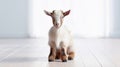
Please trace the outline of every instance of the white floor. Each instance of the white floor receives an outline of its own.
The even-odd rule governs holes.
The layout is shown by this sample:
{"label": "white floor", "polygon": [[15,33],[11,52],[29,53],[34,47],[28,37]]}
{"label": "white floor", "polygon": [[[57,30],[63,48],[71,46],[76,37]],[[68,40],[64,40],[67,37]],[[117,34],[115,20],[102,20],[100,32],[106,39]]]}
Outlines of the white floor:
{"label": "white floor", "polygon": [[47,61],[47,57],[49,53],[49,47],[47,43],[47,39],[43,38],[39,39],[0,39],[0,67],[120,67],[120,39],[77,39],[77,37],[74,41],[75,45],[74,44],[76,51],[76,55],[74,61],[69,61],[64,63],[60,62],[49,62]]}

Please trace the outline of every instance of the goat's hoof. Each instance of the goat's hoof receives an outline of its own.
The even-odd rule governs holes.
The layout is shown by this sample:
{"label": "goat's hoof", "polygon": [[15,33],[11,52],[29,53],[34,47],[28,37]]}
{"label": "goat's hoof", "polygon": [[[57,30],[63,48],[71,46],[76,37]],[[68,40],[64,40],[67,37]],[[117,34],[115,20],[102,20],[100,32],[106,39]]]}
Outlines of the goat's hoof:
{"label": "goat's hoof", "polygon": [[55,57],[53,56],[49,56],[48,60],[49,62],[53,62],[55,59]]}
{"label": "goat's hoof", "polygon": [[55,61],[50,59],[47,61],[51,62]]}
{"label": "goat's hoof", "polygon": [[72,57],[68,57],[68,60],[73,60],[73,58]]}
{"label": "goat's hoof", "polygon": [[62,60],[62,62],[67,62],[67,60]]}

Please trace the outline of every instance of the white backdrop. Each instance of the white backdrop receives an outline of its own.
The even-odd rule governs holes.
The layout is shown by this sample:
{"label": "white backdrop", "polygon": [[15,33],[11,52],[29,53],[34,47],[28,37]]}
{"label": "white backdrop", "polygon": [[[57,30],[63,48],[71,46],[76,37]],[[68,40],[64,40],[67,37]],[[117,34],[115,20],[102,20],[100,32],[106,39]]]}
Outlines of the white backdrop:
{"label": "white backdrop", "polygon": [[71,12],[70,15],[64,18],[64,24],[68,26],[68,28],[72,31],[74,36],[83,37],[103,37],[108,36],[109,32],[111,15],[110,9],[111,11],[109,4],[110,6],[110,1],[108,0],[75,0],[77,1],[73,0],[51,0],[53,1],[49,0],[32,0],[30,1],[29,16],[30,21],[29,28],[29,32],[32,37],[47,37],[48,33],[49,30],[52,25],[52,22],[50,17],[46,15],[45,15],[43,10],[46,10],[51,11],[56,9],[60,9],[64,11],[69,10],[70,8]]}
{"label": "white backdrop", "polygon": [[71,0],[32,0],[19,0],[21,1],[15,0],[1,0],[0,3],[0,37],[4,38],[13,37],[47,37],[47,36],[49,29],[52,25],[51,18],[45,15],[43,11],[44,10],[52,11],[52,10],[56,9],[60,9],[65,11],[71,9],[71,12],[69,16],[65,17],[64,22],[65,25],[67,25],[76,37],[120,37],[120,0],[75,0],[77,1]]}

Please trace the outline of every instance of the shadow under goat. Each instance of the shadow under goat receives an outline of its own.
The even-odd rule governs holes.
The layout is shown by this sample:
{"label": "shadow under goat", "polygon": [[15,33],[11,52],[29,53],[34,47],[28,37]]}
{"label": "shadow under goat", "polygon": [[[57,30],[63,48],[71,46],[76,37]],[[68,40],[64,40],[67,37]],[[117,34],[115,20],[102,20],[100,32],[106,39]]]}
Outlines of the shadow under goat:
{"label": "shadow under goat", "polygon": [[61,59],[63,63],[64,62],[67,62],[67,60],[73,60],[74,58],[74,53],[75,55],[73,48],[73,40],[72,36],[70,32],[66,27],[62,25],[63,23],[63,18],[68,15],[69,15],[70,11],[71,10],[69,10],[65,12],[64,12],[61,10],[54,10],[51,12],[45,10],[43,11],[47,14],[45,15],[51,16],[53,23],[53,25],[49,31],[49,42],[48,43],[50,47],[50,53],[48,57],[48,61],[51,62],[56,60],[54,59]]}

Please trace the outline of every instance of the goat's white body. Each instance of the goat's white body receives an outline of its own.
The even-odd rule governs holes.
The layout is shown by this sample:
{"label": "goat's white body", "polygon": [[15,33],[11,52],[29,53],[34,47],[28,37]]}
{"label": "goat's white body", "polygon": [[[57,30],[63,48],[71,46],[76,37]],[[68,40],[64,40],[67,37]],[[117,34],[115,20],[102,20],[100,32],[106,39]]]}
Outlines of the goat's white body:
{"label": "goat's white body", "polygon": [[51,27],[51,29],[49,31],[49,44],[50,48],[49,61],[54,61],[56,59],[60,59],[63,61],[61,62],[65,62],[68,60],[66,59],[71,60],[74,58],[74,52],[73,48],[72,44],[73,46],[73,42],[72,38],[71,33],[66,27],[62,25],[63,23],[63,18],[68,15],[69,15],[70,11],[71,10],[69,10],[65,12],[64,12],[61,10],[54,10],[51,12],[49,12],[45,10],[44,13],[45,11],[46,15],[51,16],[53,23],[53,27]]}
{"label": "goat's white body", "polygon": [[[55,28],[54,26],[52,27],[51,28],[49,32],[49,45],[52,47],[56,47],[57,49],[62,48],[69,48],[69,52],[70,51],[74,50],[72,48],[73,42],[72,38],[71,33],[65,26],[61,26],[60,28]],[[53,45],[53,43],[54,43],[54,44]]]}

